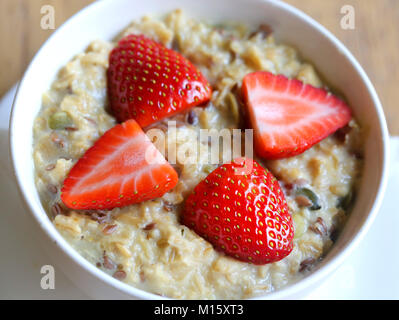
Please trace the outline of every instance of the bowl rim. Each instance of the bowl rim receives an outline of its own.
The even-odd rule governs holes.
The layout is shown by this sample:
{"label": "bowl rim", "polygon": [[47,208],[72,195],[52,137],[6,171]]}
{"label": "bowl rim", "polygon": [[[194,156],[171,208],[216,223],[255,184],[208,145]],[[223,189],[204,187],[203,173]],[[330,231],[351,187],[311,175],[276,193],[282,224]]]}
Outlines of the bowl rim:
{"label": "bowl rim", "polygon": [[[342,248],[329,262],[297,282],[273,292],[251,298],[249,299],[284,299],[313,286],[334,272],[358,245],[369,229],[375,218],[381,205],[386,188],[388,176],[389,156],[389,135],[382,106],[375,89],[362,67],[345,45],[321,24],[294,6],[278,0],[257,0],[263,2],[268,2],[275,6],[296,16],[325,37],[347,58],[362,80],[369,93],[378,116],[378,121],[382,137],[381,174],[377,193],[373,204],[361,228],[349,242],[345,244]],[[31,61],[18,85],[13,102],[9,125],[9,147],[11,158],[13,174],[17,183],[19,193],[26,207],[46,236],[47,240],[51,241],[73,262],[100,281],[108,285],[132,298],[148,299],[155,300],[172,298],[160,296],[124,283],[116,279],[97,268],[77,252],[59,233],[48,218],[44,219],[42,210],[36,210],[29,201],[26,189],[23,182],[23,178],[17,167],[15,155],[16,144],[14,143],[16,118],[15,111],[18,107],[18,98],[33,65],[45,47],[50,44],[53,38],[58,36],[60,31],[72,24],[77,18],[88,14],[95,8],[110,5],[112,0],[96,1],[77,12],[58,28],[53,33],[42,45]]]}

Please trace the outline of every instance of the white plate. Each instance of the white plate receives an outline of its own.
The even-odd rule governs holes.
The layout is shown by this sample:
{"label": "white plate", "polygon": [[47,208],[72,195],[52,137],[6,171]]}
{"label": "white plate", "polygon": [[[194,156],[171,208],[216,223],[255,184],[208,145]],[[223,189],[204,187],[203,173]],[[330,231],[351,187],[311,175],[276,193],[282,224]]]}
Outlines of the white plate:
{"label": "white plate", "polygon": [[[1,259],[0,286],[0,299],[88,299],[89,297],[74,285],[59,269],[55,268],[55,290],[41,290],[40,282],[42,275],[40,271],[42,266],[51,264],[50,260],[36,240],[31,230],[37,230],[32,227],[33,221],[20,202],[15,184],[11,174],[11,167],[8,157],[8,123],[11,105],[15,90],[14,86],[0,102],[0,202],[2,206],[0,214],[0,255]],[[366,236],[348,259],[320,286],[311,293],[305,299],[399,299],[399,233],[397,229],[399,225],[395,190],[399,190],[399,137],[391,138],[391,171],[386,194],[381,210]]]}

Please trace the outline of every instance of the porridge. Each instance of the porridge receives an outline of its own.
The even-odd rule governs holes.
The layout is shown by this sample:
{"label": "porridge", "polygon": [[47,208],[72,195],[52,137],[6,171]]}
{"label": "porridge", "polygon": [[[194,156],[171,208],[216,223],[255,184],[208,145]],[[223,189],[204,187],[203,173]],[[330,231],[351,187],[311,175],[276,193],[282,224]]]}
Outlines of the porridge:
{"label": "porridge", "polygon": [[[193,20],[179,9],[163,17],[145,17],[129,26],[112,42],[97,40],[91,43],[85,52],[79,54],[63,67],[48,92],[43,95],[43,106],[34,123],[34,156],[36,184],[44,206],[58,231],[82,256],[105,272],[130,285],[159,295],[182,299],[237,299],[253,297],[281,288],[300,279],[327,253],[344,223],[353,201],[362,166],[362,151],[361,130],[354,118],[345,126],[300,154],[282,159],[255,159],[277,178],[284,192],[295,230],[292,251],[285,258],[273,263],[259,265],[238,260],[215,249],[213,245],[181,222],[185,202],[195,187],[220,165],[208,162],[209,147],[207,142],[197,143],[199,129],[226,129],[244,128],[241,106],[243,102],[240,92],[243,78],[248,74],[260,70],[296,79],[315,88],[326,88],[312,65],[302,61],[293,48],[275,42],[272,32],[266,25],[254,30],[238,24],[211,25]],[[107,75],[110,54],[120,40],[131,34],[142,35],[180,53],[198,68],[210,84],[213,92],[210,100],[202,105],[198,105],[144,127],[144,132],[156,128],[165,133],[168,145],[166,160],[172,151],[178,153],[189,145],[198,146],[190,150],[199,161],[186,164],[178,159],[173,166],[178,174],[178,181],[173,189],[154,199],[109,210],[78,210],[68,208],[61,199],[62,186],[71,169],[92,145],[118,122],[110,111],[107,87]],[[170,128],[166,123],[171,120],[175,122],[175,128]]]}

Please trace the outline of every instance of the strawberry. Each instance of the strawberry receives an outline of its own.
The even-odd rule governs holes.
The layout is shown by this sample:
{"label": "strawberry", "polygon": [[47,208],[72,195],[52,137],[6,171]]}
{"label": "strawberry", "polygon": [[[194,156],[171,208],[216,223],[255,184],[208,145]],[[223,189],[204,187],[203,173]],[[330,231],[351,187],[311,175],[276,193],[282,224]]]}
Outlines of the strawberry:
{"label": "strawberry", "polygon": [[319,89],[295,79],[289,79],[281,75],[274,75],[268,72],[255,72],[244,76],[242,87],[242,93],[249,118],[254,131],[255,150],[259,156],[268,159],[276,159],[294,156],[300,154],[348,123],[351,118],[351,113],[349,108],[342,100],[323,89]]}
{"label": "strawberry", "polygon": [[[294,233],[292,219],[283,193],[278,182],[268,170],[261,167],[256,161],[245,158],[239,158],[230,163],[221,166],[209,174],[206,179],[200,182],[186,201],[182,216],[182,222],[201,236],[208,240],[217,249],[222,251],[226,254],[242,261],[258,264],[265,264],[281,260],[291,252],[293,247],[293,237]],[[245,173],[240,171],[244,168],[253,168]]]}
{"label": "strawberry", "polygon": [[72,209],[84,210],[107,209],[124,206],[159,197],[176,185],[178,177],[176,172],[158,151],[133,118],[110,129],[101,137],[94,144],[72,168],[64,182],[61,192],[61,198],[65,205]]}
{"label": "strawberry", "polygon": [[108,79],[108,90],[110,101],[110,107],[117,119],[122,122],[133,117],[143,128],[161,119],[172,115],[189,108],[203,103],[209,100],[211,96],[211,89],[209,83],[197,68],[182,55],[151,40],[142,35],[128,35],[120,41],[115,49],[111,52],[109,60]]}

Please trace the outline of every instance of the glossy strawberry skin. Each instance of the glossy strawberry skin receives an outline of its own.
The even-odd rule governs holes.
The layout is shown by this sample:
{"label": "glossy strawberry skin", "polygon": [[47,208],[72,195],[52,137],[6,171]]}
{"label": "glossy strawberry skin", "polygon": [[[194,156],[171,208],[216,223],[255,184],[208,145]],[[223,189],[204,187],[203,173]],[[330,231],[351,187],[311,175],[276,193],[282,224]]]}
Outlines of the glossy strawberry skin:
{"label": "glossy strawberry skin", "polygon": [[[285,257],[292,251],[294,230],[292,221],[283,192],[278,182],[268,170],[263,168],[255,161],[249,159],[239,158],[228,164],[224,164],[209,174],[207,178],[198,184],[186,201],[182,217],[182,222],[211,243],[217,249],[239,260],[256,264],[265,264],[279,261]],[[244,163],[254,166],[252,172],[244,175],[234,173],[243,168]]]}
{"label": "glossy strawberry skin", "polygon": [[61,193],[61,199],[68,208],[79,210],[87,210],[110,209],[121,207],[160,197],[175,186],[178,180],[178,176],[176,172],[158,151],[133,118],[110,129],[94,143],[77,162],[72,168],[64,181]]}
{"label": "glossy strawberry skin", "polygon": [[207,102],[211,96],[211,89],[209,83],[198,69],[182,55],[155,42],[142,35],[129,35],[121,40],[110,55],[108,72],[107,73],[110,107],[117,119],[121,122],[133,118],[139,123],[141,127],[145,127],[164,118],[169,117],[188,108]]}
{"label": "glossy strawberry skin", "polygon": [[248,74],[243,78],[242,93],[248,117],[251,125],[254,130],[254,140],[255,150],[258,155],[266,159],[280,159],[294,156],[302,153],[348,123],[351,118],[351,111],[344,101],[323,89],[317,88],[295,79],[289,79],[282,75],[275,75],[268,72],[261,71]]}

